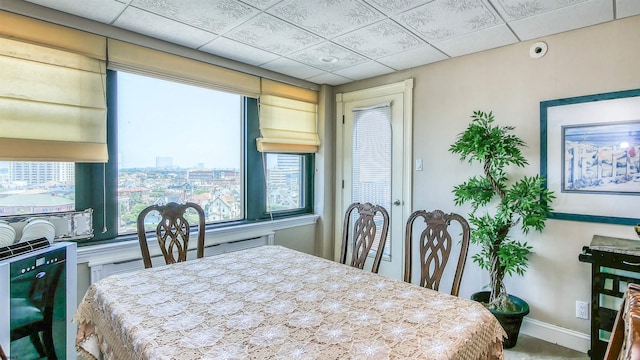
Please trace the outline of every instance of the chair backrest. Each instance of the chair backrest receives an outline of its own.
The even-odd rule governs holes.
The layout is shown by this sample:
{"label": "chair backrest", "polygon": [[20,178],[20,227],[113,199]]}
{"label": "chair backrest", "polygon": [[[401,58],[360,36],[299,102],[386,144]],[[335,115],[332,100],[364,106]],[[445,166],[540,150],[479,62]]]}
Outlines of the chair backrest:
{"label": "chair backrest", "polygon": [[[440,282],[455,242],[454,236],[459,239],[461,247],[456,270],[452,284],[451,295],[458,296],[459,289],[467,255],[470,237],[470,228],[466,219],[459,215],[454,213],[447,214],[440,210],[429,212],[421,209],[412,213],[406,222],[405,241],[405,262],[404,281],[411,282],[412,242],[415,221],[419,218],[424,219],[424,228],[420,234],[418,245],[421,274],[419,285],[435,290],[439,290]],[[459,236],[450,233],[449,227],[453,221],[459,223],[461,231]]]}
{"label": "chair backrest", "polygon": [[611,335],[607,347],[604,360],[610,360],[625,359],[636,360],[640,359],[640,284],[629,283],[619,310],[616,316]]}
{"label": "chair backrest", "polygon": [[198,220],[197,257],[200,258],[204,257],[205,214],[202,208],[197,204],[190,202],[179,204],[174,202],[170,202],[165,205],[152,205],[142,210],[138,216],[137,221],[137,231],[144,264],[146,269],[152,267],[152,263],[147,240],[147,235],[145,227],[145,219],[150,212],[154,211],[158,211],[160,220],[159,220],[155,229],[155,235],[167,265],[177,262],[186,261],[190,235],[190,225],[185,216],[189,209],[193,209],[197,212]]}
{"label": "chair backrest", "polygon": [[[340,262],[346,264],[348,250],[351,243],[351,259],[348,265],[363,269],[369,253],[375,243],[377,249],[371,271],[377,274],[384,249],[386,243],[389,226],[389,216],[387,211],[384,207],[367,203],[359,203],[357,202],[350,205],[346,211],[343,226],[342,246]],[[352,215],[357,211],[357,217],[354,223],[352,233],[350,226]],[[382,218],[381,224],[377,224],[374,218],[378,213]],[[352,238],[350,242],[349,236],[351,232]]]}

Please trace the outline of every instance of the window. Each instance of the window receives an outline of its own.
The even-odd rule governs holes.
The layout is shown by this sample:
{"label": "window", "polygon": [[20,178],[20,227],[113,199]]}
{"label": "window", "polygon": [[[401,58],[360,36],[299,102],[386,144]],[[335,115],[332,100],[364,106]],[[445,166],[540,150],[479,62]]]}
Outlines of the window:
{"label": "window", "polygon": [[73,163],[63,162],[33,162],[11,161],[9,162],[0,162],[0,216],[21,215],[56,212],[75,211],[75,169]]}
{"label": "window", "polygon": [[[353,114],[352,147],[351,151],[352,157],[352,189],[351,202],[368,202],[382,206],[386,209],[391,209],[391,194],[392,166],[391,162],[392,150],[391,103],[386,103],[375,106],[354,109]],[[384,256],[390,256],[391,244],[388,233],[383,252]],[[381,214],[374,216],[376,226],[381,227],[384,220]],[[372,247],[372,251],[378,251],[378,238]]]}
{"label": "window", "polygon": [[0,162],[0,216],[70,211],[77,209],[94,208],[95,240],[136,233],[136,217],[141,209],[154,203],[174,201],[194,201],[203,207],[209,224],[265,219],[312,212],[313,154],[258,153],[255,138],[260,136],[258,120],[257,99],[129,73],[108,71],[108,137],[109,163],[28,162],[16,161]]}
{"label": "window", "polygon": [[76,164],[76,208],[94,208],[94,240],[108,239],[134,233],[136,216],[142,208],[156,202],[179,201],[192,201],[201,205],[206,212],[208,226],[222,226],[243,221],[256,221],[313,212],[313,180],[314,154],[283,154],[261,153],[257,151],[256,140],[260,136],[257,99],[125,72],[107,71],[107,81],[109,162],[105,164],[88,163]]}
{"label": "window", "polygon": [[[0,57],[10,70],[0,84],[0,95],[5,100],[0,108],[3,113],[0,136],[0,215],[33,214],[93,209],[94,240],[129,239],[135,230],[135,221],[141,208],[155,203],[175,201],[194,201],[206,210],[208,227],[225,226],[240,222],[256,221],[312,212],[314,154],[320,143],[315,130],[318,95],[315,91],[228,69],[198,60],[3,12],[2,21],[16,25],[0,29]],[[304,134],[303,147],[271,148],[262,151],[282,151],[288,154],[258,153],[257,139],[261,138],[257,98],[282,98],[277,104],[308,103],[302,121],[280,111],[283,107],[272,107],[271,135],[278,135],[292,123],[293,130]],[[271,142],[282,143],[282,137],[267,137]]]}
{"label": "window", "polygon": [[272,212],[298,209],[304,207],[304,197],[302,183],[304,175],[304,155],[265,153],[266,160],[267,182],[266,180],[267,192],[267,211]]}
{"label": "window", "polygon": [[117,72],[118,164],[118,234],[124,234],[136,232],[136,218],[142,209],[152,204],[172,202],[196,202],[204,208],[207,223],[242,219],[244,191],[241,174],[242,164],[242,131],[243,117],[241,105],[242,96],[123,72]]}

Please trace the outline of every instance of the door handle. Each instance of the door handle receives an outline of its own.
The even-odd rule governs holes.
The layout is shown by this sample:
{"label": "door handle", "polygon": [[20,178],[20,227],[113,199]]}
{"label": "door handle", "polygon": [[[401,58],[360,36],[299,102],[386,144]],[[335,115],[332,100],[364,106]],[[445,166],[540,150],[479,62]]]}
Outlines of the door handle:
{"label": "door handle", "polygon": [[400,200],[396,200],[392,203],[394,204],[392,205],[399,206],[401,205],[401,201]]}

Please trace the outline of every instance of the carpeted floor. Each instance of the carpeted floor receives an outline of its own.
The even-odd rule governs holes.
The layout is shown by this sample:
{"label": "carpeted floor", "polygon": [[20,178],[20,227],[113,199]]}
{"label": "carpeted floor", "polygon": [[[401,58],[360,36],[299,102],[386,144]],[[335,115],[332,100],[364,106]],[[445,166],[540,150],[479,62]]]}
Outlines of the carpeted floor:
{"label": "carpeted floor", "polygon": [[588,360],[589,356],[585,353],[583,353],[554,344],[522,334],[520,333],[516,346],[510,349],[505,349],[505,360],[546,360],[550,359],[569,360]]}

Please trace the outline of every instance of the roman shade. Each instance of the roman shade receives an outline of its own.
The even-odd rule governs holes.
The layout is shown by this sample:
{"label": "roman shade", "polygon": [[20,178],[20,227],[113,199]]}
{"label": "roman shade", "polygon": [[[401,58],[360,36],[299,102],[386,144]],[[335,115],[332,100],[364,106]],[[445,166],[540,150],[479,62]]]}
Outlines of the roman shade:
{"label": "roman shade", "polygon": [[317,152],[320,142],[317,130],[317,114],[318,92],[265,79],[262,79],[260,100],[259,117],[261,137],[257,139],[257,149],[261,152],[290,153],[310,153]]}
{"label": "roman shade", "polygon": [[171,81],[176,81],[202,87],[229,92],[251,97],[258,97],[260,90],[260,77],[228,69],[200,61],[149,48],[113,39],[108,39],[108,69],[118,70],[150,76]]}
{"label": "roman shade", "polygon": [[58,161],[81,162],[104,162],[108,160],[106,137],[106,38],[99,36],[5,12],[0,12],[0,159],[12,161]]}

